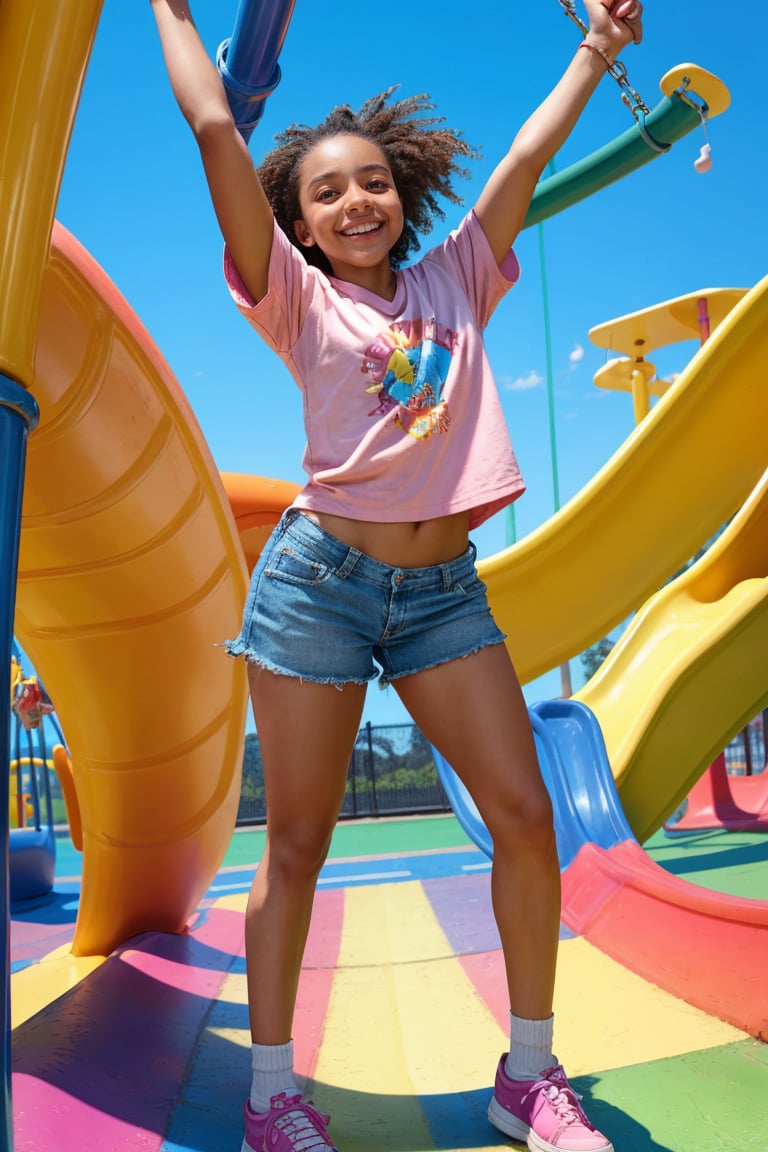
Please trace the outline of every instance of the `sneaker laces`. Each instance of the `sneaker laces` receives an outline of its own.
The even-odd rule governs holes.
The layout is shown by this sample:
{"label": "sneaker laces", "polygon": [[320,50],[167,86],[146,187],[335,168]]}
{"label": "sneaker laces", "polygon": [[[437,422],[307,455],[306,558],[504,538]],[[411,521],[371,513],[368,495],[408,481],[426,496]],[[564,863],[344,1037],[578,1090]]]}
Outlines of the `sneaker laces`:
{"label": "sneaker laces", "polygon": [[582,1098],[569,1084],[560,1085],[549,1080],[540,1082],[543,1093],[554,1110],[561,1124],[561,1129],[576,1123],[593,1129],[579,1103]]}
{"label": "sneaker laces", "polygon": [[299,1095],[286,1099],[281,1111],[274,1111],[269,1126],[277,1128],[289,1141],[296,1152],[336,1152],[333,1145],[329,1144],[325,1133],[316,1125],[315,1116],[325,1125],[331,1118],[320,1113],[310,1104],[302,1101]]}

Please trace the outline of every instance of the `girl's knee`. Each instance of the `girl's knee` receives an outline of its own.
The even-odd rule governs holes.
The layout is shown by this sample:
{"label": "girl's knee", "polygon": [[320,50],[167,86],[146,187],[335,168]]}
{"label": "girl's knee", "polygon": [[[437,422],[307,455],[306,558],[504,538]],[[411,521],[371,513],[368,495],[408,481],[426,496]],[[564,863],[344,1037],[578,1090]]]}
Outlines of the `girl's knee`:
{"label": "girl's knee", "polygon": [[269,834],[269,861],[270,869],[277,869],[286,877],[298,880],[316,878],[320,871],[327,857],[333,832],[333,824],[329,828],[326,823],[303,822],[295,823],[277,830],[271,830]]}
{"label": "girl's knee", "polygon": [[517,853],[527,846],[532,850],[549,851],[554,837],[554,820],[552,802],[543,784],[539,787],[533,787],[523,793],[512,792],[499,798],[486,822],[495,847],[502,848],[507,845]]}

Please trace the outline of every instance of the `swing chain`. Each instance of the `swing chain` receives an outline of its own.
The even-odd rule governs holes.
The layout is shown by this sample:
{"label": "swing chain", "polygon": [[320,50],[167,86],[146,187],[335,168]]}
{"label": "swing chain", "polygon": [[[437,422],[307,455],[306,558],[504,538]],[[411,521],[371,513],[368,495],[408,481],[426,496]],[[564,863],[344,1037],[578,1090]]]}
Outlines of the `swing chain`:
{"label": "swing chain", "polygon": [[[626,67],[621,61],[615,60],[608,66],[608,72],[617,82],[621,90],[621,99],[636,121],[640,123],[639,114],[648,115],[649,109],[635,89],[630,84]],[[565,13],[580,29],[584,38],[588,33],[589,29],[577,14],[574,0],[558,0]]]}

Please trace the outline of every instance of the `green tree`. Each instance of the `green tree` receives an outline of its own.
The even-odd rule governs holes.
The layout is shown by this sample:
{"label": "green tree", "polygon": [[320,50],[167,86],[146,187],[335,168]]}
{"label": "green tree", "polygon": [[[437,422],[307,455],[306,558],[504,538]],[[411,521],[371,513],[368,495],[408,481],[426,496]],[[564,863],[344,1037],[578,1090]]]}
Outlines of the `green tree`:
{"label": "green tree", "polygon": [[594,675],[605,660],[614,646],[614,642],[610,638],[605,637],[583,652],[580,657],[585,677],[588,681]]}

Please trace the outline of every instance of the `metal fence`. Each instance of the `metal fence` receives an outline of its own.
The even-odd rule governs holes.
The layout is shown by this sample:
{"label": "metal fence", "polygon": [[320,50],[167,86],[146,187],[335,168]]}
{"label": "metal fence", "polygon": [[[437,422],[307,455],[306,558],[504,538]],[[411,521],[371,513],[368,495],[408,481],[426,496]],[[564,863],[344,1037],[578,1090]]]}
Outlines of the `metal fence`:
{"label": "metal fence", "polygon": [[768,759],[766,748],[766,733],[768,729],[768,708],[756,716],[724,749],[726,768],[729,775],[749,776],[759,774],[765,770]]}
{"label": "metal fence", "polygon": [[[430,744],[414,724],[373,726],[369,722],[359,732],[349,768],[344,802],[340,814],[342,819],[450,812],[450,806],[438,774]],[[251,732],[246,736],[241,797],[237,819],[238,826],[263,823],[266,818],[262,764],[257,735]],[[728,773],[733,775],[756,774],[766,769],[766,719],[768,712],[762,712],[724,749]]]}
{"label": "metal fence", "polygon": [[[345,796],[340,815],[341,819],[449,812],[450,805],[439,778],[430,745],[417,727],[411,724],[374,726],[368,722],[359,732],[349,767]],[[246,736],[241,797],[237,820],[238,825],[262,823],[266,818],[262,764],[257,735],[250,733]]]}

